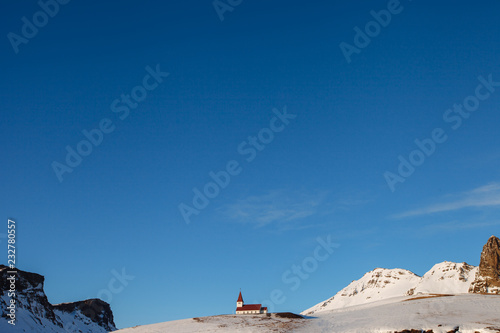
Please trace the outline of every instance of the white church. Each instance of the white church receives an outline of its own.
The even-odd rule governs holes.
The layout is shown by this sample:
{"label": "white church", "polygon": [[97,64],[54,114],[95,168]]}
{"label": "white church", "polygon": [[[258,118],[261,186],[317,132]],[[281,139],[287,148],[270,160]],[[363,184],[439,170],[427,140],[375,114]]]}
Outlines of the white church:
{"label": "white church", "polygon": [[249,304],[245,305],[242,296],[241,292],[240,290],[239,296],[237,300],[237,303],[236,314],[266,314],[267,312],[267,307],[262,307],[261,304]]}

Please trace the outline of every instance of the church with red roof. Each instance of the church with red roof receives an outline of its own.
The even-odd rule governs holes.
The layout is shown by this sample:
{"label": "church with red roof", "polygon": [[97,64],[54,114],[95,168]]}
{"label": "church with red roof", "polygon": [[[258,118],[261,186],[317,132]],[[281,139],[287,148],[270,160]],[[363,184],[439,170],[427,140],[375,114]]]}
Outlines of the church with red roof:
{"label": "church with red roof", "polygon": [[266,314],[267,312],[267,307],[262,307],[261,304],[246,304],[245,306],[242,296],[241,292],[240,290],[239,296],[237,300],[237,303],[236,314]]}

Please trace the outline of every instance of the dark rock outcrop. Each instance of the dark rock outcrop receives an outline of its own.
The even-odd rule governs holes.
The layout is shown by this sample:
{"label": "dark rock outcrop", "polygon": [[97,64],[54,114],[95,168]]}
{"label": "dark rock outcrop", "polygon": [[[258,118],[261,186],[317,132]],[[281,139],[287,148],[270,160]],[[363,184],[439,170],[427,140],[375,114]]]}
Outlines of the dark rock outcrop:
{"label": "dark rock outcrop", "polygon": [[286,312],[281,312],[279,313],[274,313],[275,316],[279,318],[284,318],[301,319],[306,319],[303,316],[295,314],[296,313]]}
{"label": "dark rock outcrop", "polygon": [[487,293],[500,294],[500,239],[492,235],[484,246],[481,255],[479,268],[474,281],[473,281],[469,290],[470,293]]}
{"label": "dark rock outcrop", "polygon": [[[8,319],[7,304],[5,300],[9,297],[1,297],[8,294],[10,287],[10,282],[6,279],[12,275],[16,276],[15,288],[16,292],[15,298],[17,311],[25,311],[28,315],[31,327],[33,323],[38,326],[40,332],[46,331],[67,332],[80,332],[82,328],[90,332],[95,332],[97,328],[101,332],[107,332],[116,330],[111,309],[109,304],[99,299],[91,299],[83,301],[53,305],[48,300],[43,288],[44,286],[44,277],[38,274],[24,271],[17,269],[12,270],[4,265],[0,265],[0,305],[1,317]],[[16,271],[18,274],[9,274],[8,271]],[[66,321],[60,318],[64,314]]]}
{"label": "dark rock outcrop", "polygon": [[99,299],[89,299],[87,300],[69,303],[64,303],[53,305],[54,309],[64,312],[69,313],[74,313],[79,312],[108,331],[112,331],[116,329],[114,322],[113,314],[109,304]]}
{"label": "dark rock outcrop", "polygon": [[[54,313],[52,305],[49,302],[43,290],[44,281],[44,277],[41,275],[16,269],[10,269],[4,265],[0,265],[0,295],[7,294],[10,288],[9,285],[8,277],[15,274],[9,274],[8,271],[17,271],[15,285],[17,306],[24,308],[33,314],[33,319],[41,325],[41,318],[45,318],[55,325],[62,328],[63,326]],[[2,299],[0,298],[1,317],[7,318],[7,308],[8,304]]]}

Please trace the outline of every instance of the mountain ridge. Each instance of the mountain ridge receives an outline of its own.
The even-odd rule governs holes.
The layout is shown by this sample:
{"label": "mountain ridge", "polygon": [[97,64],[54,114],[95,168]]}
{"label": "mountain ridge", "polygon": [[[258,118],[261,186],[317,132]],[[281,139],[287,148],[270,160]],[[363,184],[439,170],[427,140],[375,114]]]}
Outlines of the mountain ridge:
{"label": "mountain ridge", "polygon": [[[276,314],[262,315],[226,315],[197,318],[147,325],[124,329],[119,332],[143,333],[168,332],[187,333],[212,331],[217,332],[267,332],[281,329],[308,332],[318,331],[325,332],[387,332],[390,326],[391,331],[410,332],[431,331],[435,333],[458,332],[500,332],[500,319],[497,314],[500,303],[500,295],[496,286],[500,286],[500,240],[493,235],[483,248],[479,266],[447,261],[436,264],[422,276],[401,268],[388,269],[376,268],[366,273],[359,279],[354,281],[330,298],[302,312],[307,318],[280,317]],[[17,270],[18,274],[18,325],[14,328],[5,321],[0,321],[0,331],[58,332],[101,333],[116,330],[110,305],[98,299],[51,305],[43,291],[44,277],[38,274]],[[7,318],[7,267],[0,264],[0,305],[3,317]]]}
{"label": "mountain ridge", "polygon": [[[57,304],[53,305],[49,302],[44,290],[45,279],[42,275],[17,269],[10,269],[4,265],[0,265],[0,301],[1,317],[8,319],[0,321],[0,331],[19,332],[27,331],[32,332],[62,332],[103,333],[117,330],[114,323],[113,314],[109,304],[99,299],[91,299],[75,302]],[[8,295],[9,287],[7,277],[9,271],[16,271],[16,289],[15,303],[16,307],[15,320],[15,325],[10,324],[6,321],[9,320],[7,307],[11,300]]]}
{"label": "mountain ridge", "polygon": [[301,314],[310,316],[320,312],[364,304],[393,297],[417,295],[447,294],[482,293],[500,294],[500,241],[496,236],[491,236],[483,248],[479,266],[470,265],[464,262],[458,263],[447,261],[436,264],[421,277],[408,270],[399,268],[393,269],[378,268],[366,273],[359,279],[352,282],[332,297],[301,312]]}

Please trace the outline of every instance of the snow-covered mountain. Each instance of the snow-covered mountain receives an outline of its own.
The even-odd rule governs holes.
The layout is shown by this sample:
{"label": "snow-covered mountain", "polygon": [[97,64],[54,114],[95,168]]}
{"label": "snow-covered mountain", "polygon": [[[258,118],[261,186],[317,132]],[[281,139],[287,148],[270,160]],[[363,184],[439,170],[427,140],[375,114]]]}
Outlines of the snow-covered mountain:
{"label": "snow-covered mountain", "polygon": [[[134,327],[117,331],[125,333],[152,333],[165,332],[182,333],[205,332],[304,332],[373,333],[391,332],[400,333],[422,332],[445,333],[453,332],[466,333],[500,333],[500,240],[493,235],[483,248],[479,267],[446,261],[435,265],[421,277],[405,269],[391,269],[377,268],[351,283],[333,297],[302,312],[305,317],[289,314],[237,315],[225,315],[188,319]],[[101,333],[116,330],[109,304],[99,300],[89,300],[80,302],[51,305],[43,291],[44,276],[19,270],[17,327],[8,326],[7,320],[0,320],[0,332],[56,332]],[[7,267],[0,265],[0,307],[3,318],[7,318]]]}
{"label": "snow-covered mountain", "polygon": [[331,298],[303,312],[303,314],[312,315],[319,311],[330,310],[363,304],[393,297],[403,296],[420,281],[420,277],[407,270],[401,269],[388,269],[378,268],[367,273],[360,279],[354,281]]}
{"label": "snow-covered mountain", "polygon": [[207,332],[230,333],[256,333],[283,332],[306,333],[316,332],[333,333],[418,333],[422,332],[445,333],[455,332],[460,333],[498,333],[500,329],[500,319],[498,312],[500,305],[500,297],[475,294],[462,294],[454,296],[428,297],[419,297],[413,296],[397,297],[355,306],[320,312],[312,318],[298,318],[280,317],[276,314],[262,315],[225,315],[186,319],[155,324],[133,327],[117,331],[116,333],[203,333]]}
{"label": "snow-covered mountain", "polygon": [[415,287],[408,291],[408,295],[419,294],[452,294],[467,293],[478,269],[477,267],[463,263],[457,263],[445,261],[445,262],[434,265],[420,280]]}
{"label": "snow-covered mountain", "polygon": [[9,324],[10,317],[8,307],[11,299],[8,294],[10,287],[7,277],[14,274],[8,274],[9,268],[0,264],[0,307],[2,320],[0,320],[0,332],[52,332],[56,333],[65,332],[94,333],[103,333],[116,330],[109,304],[98,299],[92,299],[78,302],[66,303],[55,305],[50,304],[43,288],[45,278],[41,275],[16,269],[17,275],[15,286],[16,293],[15,302],[15,325]]}
{"label": "snow-covered mountain", "polygon": [[482,250],[479,267],[472,266],[465,263],[457,263],[446,261],[435,265],[421,277],[407,270],[401,269],[385,269],[379,268],[367,273],[360,279],[354,281],[331,298],[316,305],[302,312],[305,315],[314,315],[320,312],[349,307],[397,297],[414,295],[451,294],[476,293],[485,293],[500,294],[500,240],[492,235]]}
{"label": "snow-covered mountain", "polygon": [[434,265],[431,270],[421,277],[407,270],[401,269],[387,269],[379,268],[367,273],[360,279],[354,281],[331,298],[312,307],[302,312],[305,315],[313,315],[318,312],[354,306],[391,298],[409,295],[426,294],[454,294],[467,293],[478,268],[464,263],[456,263],[445,261],[445,262]]}
{"label": "snow-covered mountain", "polygon": [[130,333],[146,333],[169,332],[182,333],[209,332],[292,332],[385,333],[389,332],[400,333],[432,332],[437,333],[496,333],[500,332],[500,295],[484,295],[485,292],[496,294],[500,285],[500,240],[493,235],[483,249],[480,266],[476,267],[463,263],[457,263],[446,261],[435,265],[421,277],[405,269],[391,269],[377,268],[351,283],[333,297],[302,312],[305,318],[281,317],[277,314],[259,315],[226,315],[187,319],[123,329],[117,332]]}
{"label": "snow-covered mountain", "polygon": [[365,304],[386,299],[411,295],[428,294],[454,294],[467,293],[474,278],[478,268],[464,263],[455,263],[446,261],[435,265],[430,270],[421,277],[407,270],[401,269],[387,269],[379,268],[367,273],[360,279],[354,281],[331,298],[312,307],[302,312],[305,315],[313,315],[319,312]]}

